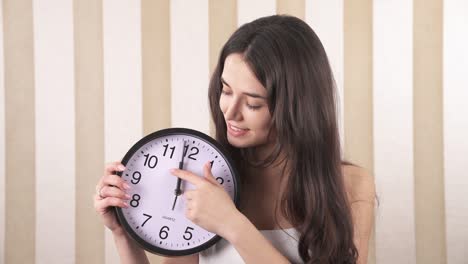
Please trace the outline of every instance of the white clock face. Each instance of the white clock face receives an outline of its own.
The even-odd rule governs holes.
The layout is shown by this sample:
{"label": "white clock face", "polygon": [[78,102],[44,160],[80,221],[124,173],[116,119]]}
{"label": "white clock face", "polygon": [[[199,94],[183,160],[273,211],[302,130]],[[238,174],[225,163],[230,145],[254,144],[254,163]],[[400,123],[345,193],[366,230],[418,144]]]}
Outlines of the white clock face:
{"label": "white clock face", "polygon": [[[185,217],[185,198],[183,194],[176,199],[175,191],[178,178],[170,174],[170,168],[179,168],[179,163],[182,159],[182,154],[185,153],[183,165],[183,169],[191,172],[203,178],[203,165],[210,161],[213,175],[224,188],[234,201],[235,200],[237,184],[232,167],[228,163],[223,154],[218,152],[217,148],[205,139],[189,134],[172,134],[158,137],[147,142],[138,148],[133,148],[133,152],[125,164],[126,170],[122,172],[121,176],[132,188],[127,192],[132,198],[128,201],[129,207],[121,209],[121,214],[125,219],[126,228],[133,231],[132,237],[138,236],[138,242],[150,247],[148,250],[165,255],[183,255],[206,248],[216,236],[193,223]],[[196,188],[191,184],[182,180],[181,187],[182,191]]]}

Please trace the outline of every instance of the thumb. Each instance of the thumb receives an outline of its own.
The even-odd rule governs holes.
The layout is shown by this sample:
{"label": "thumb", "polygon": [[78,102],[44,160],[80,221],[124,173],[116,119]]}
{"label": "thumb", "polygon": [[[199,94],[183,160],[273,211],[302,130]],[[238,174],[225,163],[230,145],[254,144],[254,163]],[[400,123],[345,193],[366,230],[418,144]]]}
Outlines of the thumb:
{"label": "thumb", "polygon": [[211,166],[210,162],[207,162],[204,166],[204,175],[206,180],[216,185],[219,185],[218,181],[215,179],[211,171]]}

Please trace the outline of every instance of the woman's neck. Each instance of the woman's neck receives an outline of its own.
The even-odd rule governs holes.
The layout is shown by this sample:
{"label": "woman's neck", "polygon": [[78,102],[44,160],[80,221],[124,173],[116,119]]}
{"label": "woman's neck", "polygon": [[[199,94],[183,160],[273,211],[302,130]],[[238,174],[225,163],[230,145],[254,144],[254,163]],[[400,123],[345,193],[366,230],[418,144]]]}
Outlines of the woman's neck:
{"label": "woman's neck", "polygon": [[285,171],[286,161],[285,154],[281,151],[275,158],[275,149],[278,143],[271,141],[270,143],[256,147],[249,158],[251,158],[253,164],[265,161],[274,156],[275,160],[265,167],[261,166],[259,167],[253,166],[247,163],[245,170],[246,176],[244,181],[247,186],[261,192],[274,193],[277,195],[283,190],[282,186],[286,185],[287,172]]}
{"label": "woman's neck", "polygon": [[266,168],[259,168],[251,167],[247,168],[243,188],[241,201],[241,209],[246,216],[255,224],[258,229],[266,230],[271,229],[287,228],[291,227],[290,223],[286,220],[281,211],[281,199],[287,183],[286,175],[283,175],[281,167],[275,166],[276,167],[271,166]]}

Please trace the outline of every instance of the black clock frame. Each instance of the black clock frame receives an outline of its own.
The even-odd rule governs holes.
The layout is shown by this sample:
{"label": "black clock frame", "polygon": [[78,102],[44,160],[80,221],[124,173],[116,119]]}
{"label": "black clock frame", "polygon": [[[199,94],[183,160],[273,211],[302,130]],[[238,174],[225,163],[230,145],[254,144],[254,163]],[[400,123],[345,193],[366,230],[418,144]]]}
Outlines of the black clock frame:
{"label": "black clock frame", "polygon": [[[145,144],[158,138],[173,135],[186,135],[196,137],[206,142],[219,152],[219,153],[226,162],[233,175],[234,185],[234,202],[237,208],[239,208],[239,202],[240,182],[238,173],[231,158],[227,155],[227,151],[216,140],[201,132],[192,129],[184,128],[167,128],[152,133],[144,137],[134,144],[126,154],[122,160],[121,163],[125,166],[134,154]],[[119,222],[135,241],[146,250],[154,254],[165,256],[184,256],[197,253],[209,248],[219,241],[222,238],[216,234],[213,238],[198,246],[190,249],[180,250],[170,250],[158,247],[149,243],[142,239],[139,235],[135,233],[130,225],[127,221],[120,207],[115,207],[117,218]],[[118,176],[122,177],[123,172],[117,172]]]}

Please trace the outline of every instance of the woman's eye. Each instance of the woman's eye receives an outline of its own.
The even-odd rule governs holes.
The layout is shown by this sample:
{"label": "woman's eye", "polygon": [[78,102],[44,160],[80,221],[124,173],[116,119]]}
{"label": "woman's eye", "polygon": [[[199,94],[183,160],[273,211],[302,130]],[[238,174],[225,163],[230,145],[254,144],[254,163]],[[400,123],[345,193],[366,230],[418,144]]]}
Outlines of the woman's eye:
{"label": "woman's eye", "polygon": [[222,88],[221,93],[225,95],[229,95],[231,93],[227,91],[223,89]]}
{"label": "woman's eye", "polygon": [[259,109],[262,107],[260,106],[256,106],[247,104],[247,106],[249,109],[254,111]]}

